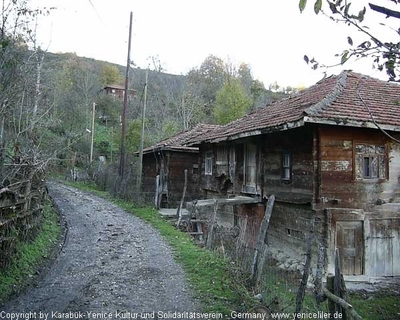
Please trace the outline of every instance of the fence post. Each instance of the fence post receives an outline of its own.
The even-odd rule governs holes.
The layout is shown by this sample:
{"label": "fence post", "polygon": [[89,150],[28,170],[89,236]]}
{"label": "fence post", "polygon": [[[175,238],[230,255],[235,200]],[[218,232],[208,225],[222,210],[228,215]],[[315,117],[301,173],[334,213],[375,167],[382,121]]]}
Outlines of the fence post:
{"label": "fence post", "polygon": [[319,236],[318,249],[318,256],[317,260],[316,277],[315,281],[316,295],[316,300],[318,305],[326,299],[323,292],[323,286],[322,282],[324,267],[325,249],[321,238]]}
{"label": "fence post", "polygon": [[[334,274],[330,273],[329,273],[327,277],[327,289],[329,292],[333,292],[334,290]],[[335,308],[335,304],[332,299],[328,299],[328,308],[330,315],[331,315],[335,314],[336,310]]]}
{"label": "fence post", "polygon": [[210,222],[208,226],[206,242],[205,247],[208,249],[210,249],[212,245],[213,230],[214,228],[215,220],[218,207],[218,203],[217,199],[214,199],[214,204],[213,211],[211,215]]}
{"label": "fence post", "polygon": [[316,218],[313,218],[311,224],[310,232],[309,232],[306,245],[307,245],[306,257],[306,261],[303,272],[302,278],[296,299],[296,312],[295,310],[296,317],[301,311],[303,302],[306,288],[310,271],[311,262],[312,254],[312,247],[314,236],[314,231]]}
{"label": "fence post", "polygon": [[266,207],[265,214],[261,223],[258,238],[257,246],[256,246],[254,255],[253,262],[251,269],[251,280],[254,286],[254,287],[258,287],[262,272],[266,256],[267,246],[265,242],[265,238],[266,234],[273,208],[275,199],[275,195],[271,195],[268,199],[267,205]]}
{"label": "fence post", "polygon": [[[343,299],[344,299],[344,294],[343,296],[344,291],[342,285],[345,283],[342,279],[342,277],[340,265],[340,259],[339,250],[337,247],[335,250],[335,258],[334,256],[335,264],[335,270],[334,285],[334,289],[333,293],[337,296]],[[341,305],[337,304],[336,305],[336,311],[340,314],[342,315],[342,319],[346,320],[347,319],[346,312],[342,307]]]}

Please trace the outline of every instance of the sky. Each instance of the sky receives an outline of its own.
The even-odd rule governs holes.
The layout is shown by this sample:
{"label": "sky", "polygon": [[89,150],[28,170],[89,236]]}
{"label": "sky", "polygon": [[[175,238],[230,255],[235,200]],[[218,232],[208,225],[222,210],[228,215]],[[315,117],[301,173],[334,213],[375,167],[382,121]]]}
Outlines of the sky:
{"label": "sky", "polygon": [[131,60],[140,68],[153,67],[151,57],[157,57],[166,73],[185,74],[193,68],[198,68],[208,55],[214,55],[235,64],[246,63],[250,65],[253,77],[263,82],[266,87],[275,81],[281,86],[308,87],[322,78],[325,71],[329,75],[338,73],[344,69],[351,69],[357,72],[385,79],[385,74],[372,69],[371,62],[362,60],[334,68],[313,70],[303,61],[305,53],[310,59],[314,57],[326,65],[337,64],[341,59],[334,56],[348,47],[347,36],[351,35],[356,44],[361,35],[353,28],[330,20],[327,16],[317,15],[313,12],[314,1],[310,1],[305,11],[301,14],[298,7],[298,0],[167,0],[112,0],[31,0],[32,6],[56,7],[48,17],[41,17],[38,22],[37,36],[39,45],[51,52],[74,52],[78,55],[126,65],[129,28],[129,15],[133,14]]}

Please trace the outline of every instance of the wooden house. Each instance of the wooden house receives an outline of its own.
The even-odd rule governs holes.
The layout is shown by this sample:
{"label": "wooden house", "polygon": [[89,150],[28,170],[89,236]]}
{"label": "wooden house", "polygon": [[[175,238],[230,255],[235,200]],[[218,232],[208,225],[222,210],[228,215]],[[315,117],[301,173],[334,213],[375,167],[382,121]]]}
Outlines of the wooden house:
{"label": "wooden house", "polygon": [[[108,95],[112,96],[120,100],[124,100],[125,88],[124,86],[116,85],[106,85],[100,90],[103,92]],[[129,89],[128,99],[133,99],[136,93],[136,91],[132,89]]]}
{"label": "wooden house", "polygon": [[179,133],[170,138],[161,141],[154,145],[143,150],[143,162],[142,181],[143,191],[153,199],[156,207],[161,207],[168,208],[177,206],[181,200],[184,186],[184,171],[187,170],[187,183],[186,200],[190,201],[201,197],[202,195],[198,182],[199,176],[199,151],[198,147],[190,147],[186,145],[190,140],[203,134],[216,126],[201,124],[193,128]]}
{"label": "wooden house", "polygon": [[[374,277],[400,276],[400,86],[349,71],[344,71],[340,74],[325,78],[316,84],[294,95],[257,110],[240,119],[211,131],[192,141],[193,145],[200,145],[200,184],[206,198],[227,197],[242,195],[254,198],[258,203],[242,205],[233,209],[234,215],[227,214],[232,225],[240,227],[242,216],[251,217],[252,230],[262,220],[265,200],[273,194],[276,200],[268,231],[268,241],[272,248],[277,248],[295,259],[304,260],[301,256],[305,251],[305,239],[315,218],[317,237],[325,246],[326,271],[332,272],[335,247],[339,249],[342,271],[348,279],[368,280]],[[248,236],[248,247],[255,244],[255,233]]]}

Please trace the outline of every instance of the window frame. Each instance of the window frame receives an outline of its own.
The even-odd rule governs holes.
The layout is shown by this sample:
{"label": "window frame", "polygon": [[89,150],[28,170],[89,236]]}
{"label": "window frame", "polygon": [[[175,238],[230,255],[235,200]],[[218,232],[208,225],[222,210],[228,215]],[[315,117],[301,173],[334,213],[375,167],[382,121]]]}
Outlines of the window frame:
{"label": "window frame", "polygon": [[[292,152],[289,150],[282,150],[281,161],[281,180],[286,183],[288,183],[292,182]],[[288,171],[288,176],[286,176],[286,172]],[[288,162],[287,164],[285,163]]]}
{"label": "window frame", "polygon": [[209,150],[205,152],[204,169],[204,174],[207,176],[212,176],[212,172],[213,172],[212,168],[213,164],[212,159],[212,154],[213,154],[211,150]]}
{"label": "window frame", "polygon": [[[259,178],[258,173],[259,163],[258,159],[259,155],[259,147],[254,141],[250,141],[243,144],[243,164],[242,173],[243,171],[242,192],[244,194],[249,194],[254,195],[259,194],[258,183]],[[251,181],[247,181],[250,176]],[[249,168],[255,168],[252,170]]]}
{"label": "window frame", "polygon": [[229,150],[227,146],[223,145],[217,147],[216,152],[215,162],[216,170],[216,175],[219,176],[225,175],[228,176],[229,172],[229,163],[228,154]]}
{"label": "window frame", "polygon": [[[389,180],[389,175],[388,150],[386,143],[382,142],[378,142],[354,141],[353,172],[353,179],[356,181],[370,181]],[[372,148],[376,151],[372,152],[367,152],[367,148]],[[379,148],[383,148],[383,152],[378,152]],[[364,152],[359,151],[360,149],[364,149]],[[376,169],[373,167],[376,166]],[[374,162],[376,163],[374,166]]]}
{"label": "window frame", "polygon": [[[244,146],[244,156],[243,177],[243,185],[249,187],[256,187],[257,183],[257,155],[258,149],[256,144],[251,142],[250,143],[246,143]],[[255,172],[254,181],[247,181],[249,175],[250,176],[252,175],[249,171],[250,166],[255,168]],[[250,165],[249,163],[253,164],[254,165]],[[251,159],[253,161],[250,161],[250,157]]]}

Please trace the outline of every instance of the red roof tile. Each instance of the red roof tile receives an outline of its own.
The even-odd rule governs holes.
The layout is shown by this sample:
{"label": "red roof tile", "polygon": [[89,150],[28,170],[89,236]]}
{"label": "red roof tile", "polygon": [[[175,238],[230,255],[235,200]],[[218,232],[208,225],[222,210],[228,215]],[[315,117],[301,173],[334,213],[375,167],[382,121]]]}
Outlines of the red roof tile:
{"label": "red roof tile", "polygon": [[201,139],[200,137],[210,131],[216,129],[219,125],[203,124],[198,124],[198,125],[190,129],[180,132],[173,136],[169,138],[163,140],[150,147],[144,149],[143,152],[146,153],[152,152],[156,150],[165,149],[169,149],[179,151],[183,151],[194,152],[198,151],[198,148],[192,147],[189,146],[194,139],[197,140]]}
{"label": "red roof tile", "polygon": [[352,126],[377,128],[374,121],[384,129],[396,131],[400,131],[400,86],[396,83],[390,83],[349,71],[344,71],[340,74],[328,77],[320,81],[314,85],[290,97],[283,99],[249,114],[224,126],[219,127],[206,133],[197,139],[192,139],[192,144],[197,144],[203,142],[216,142],[226,140],[231,140],[246,136],[259,134],[267,132],[284,130],[303,125],[308,122],[329,124],[343,126]]}

